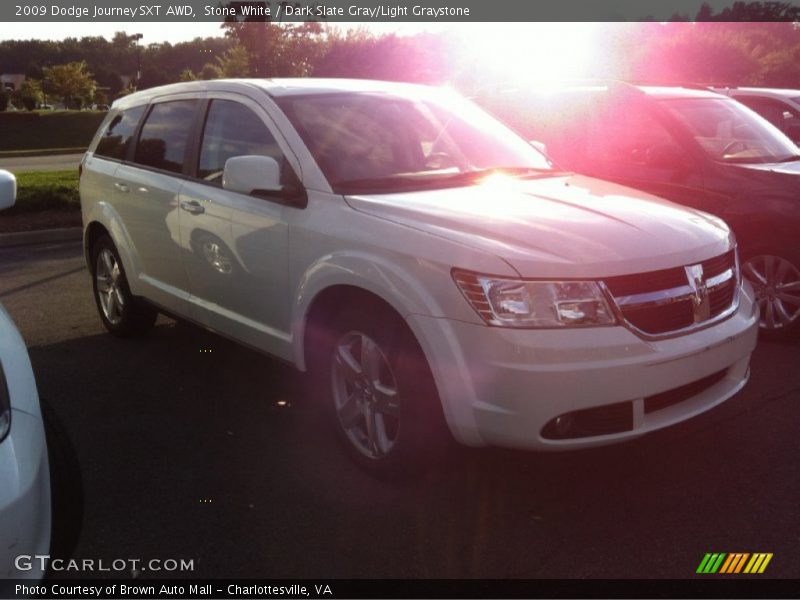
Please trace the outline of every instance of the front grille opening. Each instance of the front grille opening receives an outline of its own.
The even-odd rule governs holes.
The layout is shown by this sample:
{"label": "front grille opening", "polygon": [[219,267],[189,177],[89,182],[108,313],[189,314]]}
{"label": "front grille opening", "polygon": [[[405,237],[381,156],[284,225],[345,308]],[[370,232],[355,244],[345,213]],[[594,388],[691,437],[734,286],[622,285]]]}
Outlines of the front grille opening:
{"label": "front grille opening", "polygon": [[696,396],[717,383],[725,377],[727,370],[722,370],[694,382],[657,394],[644,398],[644,412],[647,414],[670,407]]}
{"label": "front grille opening", "polygon": [[[694,323],[694,311],[691,298],[685,298],[655,303],[631,304],[621,307],[622,314],[628,322],[639,330],[649,334],[664,334],[691,327]],[[664,291],[687,286],[688,282],[684,266],[669,269],[615,277],[605,279],[605,284],[615,299],[628,296]],[[710,319],[717,317],[729,309],[734,300],[737,282],[735,277],[709,291]],[[736,263],[735,250],[726,253],[702,262],[704,275],[706,279],[719,275],[730,269],[735,269]]]}
{"label": "front grille opening", "polygon": [[566,413],[549,421],[542,430],[542,436],[546,439],[571,439],[606,435],[633,430],[633,405],[630,401]]}

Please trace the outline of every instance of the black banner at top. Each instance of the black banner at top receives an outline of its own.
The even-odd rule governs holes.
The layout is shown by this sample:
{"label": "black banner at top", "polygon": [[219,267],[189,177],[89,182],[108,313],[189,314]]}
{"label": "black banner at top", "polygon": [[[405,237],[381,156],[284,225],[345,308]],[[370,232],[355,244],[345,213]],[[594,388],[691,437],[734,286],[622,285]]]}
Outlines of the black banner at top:
{"label": "black banner at top", "polygon": [[0,5],[0,22],[178,22],[267,21],[289,23],[313,21],[333,22],[461,22],[590,21],[594,22],[690,19],[710,19],[732,21],[800,21],[800,0],[781,2],[733,2],[729,0],[598,0],[562,0],[557,3],[529,0],[270,0],[225,1],[219,0],[154,0],[149,2],[138,0],[4,0]]}

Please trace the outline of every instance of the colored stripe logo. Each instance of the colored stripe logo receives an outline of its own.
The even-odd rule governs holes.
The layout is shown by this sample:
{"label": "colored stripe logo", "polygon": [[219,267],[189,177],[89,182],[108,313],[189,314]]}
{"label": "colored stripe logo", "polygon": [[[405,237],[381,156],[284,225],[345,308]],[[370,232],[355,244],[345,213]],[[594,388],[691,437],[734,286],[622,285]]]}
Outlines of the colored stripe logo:
{"label": "colored stripe logo", "polygon": [[773,553],[706,553],[696,571],[699,574],[760,574],[765,572],[767,566],[773,557]]}

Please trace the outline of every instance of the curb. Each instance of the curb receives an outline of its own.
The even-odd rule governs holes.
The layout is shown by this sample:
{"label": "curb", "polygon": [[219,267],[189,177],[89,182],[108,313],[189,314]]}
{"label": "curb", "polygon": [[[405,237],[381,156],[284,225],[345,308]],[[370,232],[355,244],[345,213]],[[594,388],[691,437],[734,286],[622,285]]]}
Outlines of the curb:
{"label": "curb", "polygon": [[54,156],[76,154],[82,154],[86,152],[87,148],[85,147],[78,147],[74,148],[42,149],[21,150],[11,151],[0,151],[0,159],[28,157],[39,157]]}
{"label": "curb", "polygon": [[83,231],[81,227],[71,227],[67,228],[60,228],[0,234],[0,247],[5,247],[69,241],[77,241],[81,240]]}

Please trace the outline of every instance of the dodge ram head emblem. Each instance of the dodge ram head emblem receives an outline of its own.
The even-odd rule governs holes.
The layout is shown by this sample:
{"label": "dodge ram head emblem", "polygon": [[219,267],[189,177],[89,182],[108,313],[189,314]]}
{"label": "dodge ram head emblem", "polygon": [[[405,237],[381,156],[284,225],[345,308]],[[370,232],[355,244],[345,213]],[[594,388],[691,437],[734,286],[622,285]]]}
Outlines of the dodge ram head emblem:
{"label": "dodge ram head emblem", "polygon": [[695,323],[702,322],[710,318],[710,303],[707,285],[702,264],[685,266],[689,286],[692,291],[693,317]]}

